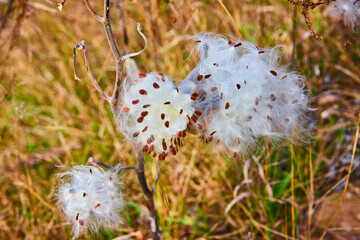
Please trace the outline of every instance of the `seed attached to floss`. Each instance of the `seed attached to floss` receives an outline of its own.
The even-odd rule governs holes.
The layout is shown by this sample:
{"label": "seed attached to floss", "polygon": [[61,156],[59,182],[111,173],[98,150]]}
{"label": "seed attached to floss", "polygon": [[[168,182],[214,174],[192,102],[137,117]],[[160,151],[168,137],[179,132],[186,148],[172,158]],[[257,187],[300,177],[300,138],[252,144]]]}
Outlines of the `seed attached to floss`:
{"label": "seed attached to floss", "polygon": [[164,120],[165,118],[165,114],[163,112],[161,115],[161,119]]}
{"label": "seed attached to floss", "polygon": [[239,88],[240,90],[241,86],[240,84],[236,84],[238,90]]}
{"label": "seed attached to floss", "polygon": [[166,121],[164,124],[166,128],[169,128],[169,121]]}
{"label": "seed attached to floss", "polygon": [[228,108],[229,110],[230,104],[228,101],[225,106],[226,111]]}
{"label": "seed attached to floss", "polygon": [[198,75],[197,80],[197,81],[201,81],[203,79],[203,75]]}
{"label": "seed attached to floss", "polygon": [[159,89],[161,87],[156,83],[154,81],[153,86],[155,89]]}
{"label": "seed attached to floss", "polygon": [[209,75],[205,75],[205,79],[210,78],[212,74],[207,74]]}
{"label": "seed attached to floss", "polygon": [[273,70],[270,70],[270,73],[275,76],[277,76],[277,72]]}
{"label": "seed attached to floss", "polygon": [[147,91],[143,89],[140,89],[139,92],[141,95],[147,95]]}
{"label": "seed attached to floss", "polygon": [[238,43],[234,45],[235,49],[237,47],[239,47],[243,44],[242,43]]}
{"label": "seed attached to floss", "polygon": [[139,103],[141,101],[138,99],[134,100],[133,99],[132,104],[134,104],[135,105]]}
{"label": "seed attached to floss", "polygon": [[139,73],[139,77],[141,78],[145,78],[147,75],[144,73]]}

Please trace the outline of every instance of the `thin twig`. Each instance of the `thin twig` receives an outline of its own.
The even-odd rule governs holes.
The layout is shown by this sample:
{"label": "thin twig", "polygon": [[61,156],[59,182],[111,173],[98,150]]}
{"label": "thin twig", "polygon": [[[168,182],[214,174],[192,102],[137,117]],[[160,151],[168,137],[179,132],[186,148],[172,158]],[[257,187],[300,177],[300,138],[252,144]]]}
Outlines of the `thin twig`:
{"label": "thin twig", "polygon": [[89,62],[89,58],[88,51],[86,45],[86,43],[83,39],[80,43],[74,47],[73,58],[74,76],[74,77],[76,80],[80,80],[76,72],[76,50],[80,50],[84,51],[84,55],[86,68],[88,74],[93,84],[97,90],[104,98],[106,100],[109,102],[111,98],[102,90],[92,73],[90,67]]}
{"label": "thin twig", "polygon": [[99,16],[94,10],[91,6],[88,0],[84,0],[84,2],[88,10],[91,14],[97,21],[101,22],[105,21],[103,19],[103,17]]}
{"label": "thin twig", "polygon": [[147,47],[147,40],[145,36],[142,32],[142,28],[140,24],[141,23],[137,23],[137,30],[140,35],[141,35],[144,40],[145,44],[144,48],[140,51],[133,53],[127,54],[123,56],[122,56],[121,60],[123,61],[127,58],[133,57],[138,55],[142,53]]}
{"label": "thin twig", "polygon": [[87,164],[100,165],[98,166],[104,167],[108,169],[120,171],[131,170],[137,170],[137,167],[135,166],[119,167],[114,167],[112,166],[95,159],[91,157],[90,157],[87,162]]}

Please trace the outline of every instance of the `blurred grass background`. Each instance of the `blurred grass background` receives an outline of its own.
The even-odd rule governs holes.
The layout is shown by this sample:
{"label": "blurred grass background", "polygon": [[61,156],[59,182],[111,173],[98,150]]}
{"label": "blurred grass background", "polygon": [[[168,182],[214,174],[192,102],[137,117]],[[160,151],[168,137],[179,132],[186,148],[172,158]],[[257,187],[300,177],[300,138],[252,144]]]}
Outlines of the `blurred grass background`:
{"label": "blurred grass background", "polygon": [[[344,182],[351,160],[358,115],[360,111],[360,55],[359,34],[324,16],[324,5],[311,12],[314,29],[324,40],[318,41],[310,37],[299,7],[295,8],[284,0],[148,0],[117,0],[111,11],[112,27],[122,53],[139,51],[143,46],[143,41],[136,31],[136,23],[140,22],[149,43],[147,50],[135,59],[143,72],[157,71],[166,73],[176,80],[182,80],[196,64],[193,60],[186,61],[194,45],[184,37],[203,31],[219,33],[250,41],[262,47],[283,45],[284,63],[291,62],[290,67],[306,75],[306,87],[311,97],[311,106],[315,108],[308,126],[311,136],[295,144],[280,142],[276,144],[264,142],[246,158],[237,161],[195,136],[186,137],[185,145],[176,157],[171,156],[161,163],[162,172],[154,197],[160,219],[159,223],[165,239],[319,239],[326,229],[325,239],[360,239],[360,185],[359,157],[355,155],[349,185]],[[0,239],[69,239],[71,229],[66,225],[56,204],[56,188],[58,183],[55,174],[65,170],[60,165],[69,166],[85,164],[89,156],[110,164],[134,165],[136,161],[130,144],[117,131],[108,105],[104,102],[87,77],[82,56],[77,57],[81,82],[73,79],[72,56],[73,46],[86,39],[92,71],[105,92],[112,93],[115,73],[115,65],[101,25],[91,17],[82,1],[68,0],[62,12],[57,11],[57,2],[53,0],[2,0],[0,5],[0,220]],[[123,176],[126,204],[123,215],[124,224],[92,234],[92,239],[144,239],[149,237],[146,205],[135,174],[128,172]],[[157,174],[156,164],[151,158],[147,158],[146,167],[150,184]],[[102,11],[102,0],[91,0],[96,11]],[[342,207],[337,211],[345,184],[347,189]],[[332,224],[328,224],[333,214],[337,214]]]}

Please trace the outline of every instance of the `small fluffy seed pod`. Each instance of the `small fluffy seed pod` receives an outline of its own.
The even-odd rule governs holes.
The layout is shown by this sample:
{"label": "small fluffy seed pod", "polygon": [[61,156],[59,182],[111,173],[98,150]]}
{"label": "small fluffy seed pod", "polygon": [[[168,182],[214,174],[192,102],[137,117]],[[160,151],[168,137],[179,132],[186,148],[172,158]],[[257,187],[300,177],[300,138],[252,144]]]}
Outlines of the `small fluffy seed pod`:
{"label": "small fluffy seed pod", "polygon": [[168,153],[176,154],[182,138],[186,135],[185,131],[192,117],[194,112],[192,96],[178,90],[175,83],[161,73],[150,73],[146,75],[140,72],[138,80],[126,82],[122,97],[122,102],[120,114],[117,118],[119,124],[125,135],[139,148],[146,152],[152,153],[154,157],[158,156],[160,160],[164,160]]}
{"label": "small fluffy seed pod", "polygon": [[61,177],[63,182],[58,191],[58,202],[72,227],[74,237],[77,238],[80,234],[87,230],[96,231],[98,227],[109,225],[122,223],[118,211],[123,207],[123,198],[120,189],[121,184],[116,171],[105,171],[98,167],[92,166],[76,166],[69,171],[58,175]]}
{"label": "small fluffy seed pod", "polygon": [[[247,148],[255,143],[257,137],[290,137],[297,126],[303,111],[307,105],[307,99],[303,91],[303,77],[295,72],[290,72],[284,67],[278,65],[280,56],[277,49],[262,49],[248,42],[242,41],[233,42],[221,36],[203,33],[192,38],[198,42],[197,49],[201,59],[196,67],[178,87],[184,91],[196,91],[199,95],[195,104],[195,111],[203,112],[197,121],[204,130],[207,144],[214,140],[223,142],[236,156],[245,152]],[[195,85],[195,90],[190,88]]]}
{"label": "small fluffy seed pod", "polygon": [[325,12],[329,15],[336,21],[343,21],[345,25],[351,28],[354,28],[358,23],[359,25],[360,17],[360,2],[357,0],[337,0],[337,1],[330,4]]}

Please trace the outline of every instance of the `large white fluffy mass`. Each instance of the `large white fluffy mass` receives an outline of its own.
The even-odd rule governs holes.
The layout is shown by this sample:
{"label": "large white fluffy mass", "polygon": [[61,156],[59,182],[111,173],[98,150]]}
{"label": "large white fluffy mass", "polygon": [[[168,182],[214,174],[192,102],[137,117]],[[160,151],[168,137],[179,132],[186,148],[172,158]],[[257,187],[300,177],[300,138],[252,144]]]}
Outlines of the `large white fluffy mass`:
{"label": "large white fluffy mass", "polygon": [[263,49],[245,41],[231,41],[222,36],[206,33],[191,37],[198,43],[196,48],[201,60],[195,68],[180,85],[179,89],[190,94],[194,92],[198,93],[198,97],[194,104],[195,110],[202,113],[197,122],[200,126],[208,143],[214,140],[224,143],[236,156],[245,152],[249,146],[253,146],[258,137],[291,137],[297,127],[304,110],[307,109],[307,98],[303,90],[303,77],[296,72],[288,71],[287,68],[279,65],[280,55],[277,48],[269,49]]}
{"label": "large white fluffy mass", "polygon": [[160,73],[154,73],[142,74],[136,79],[126,82],[122,96],[122,102],[120,116],[117,116],[117,120],[125,135],[139,148],[144,152],[152,153],[154,157],[158,156],[160,160],[164,160],[169,151],[174,155],[177,153],[179,144],[181,145],[182,138],[186,135],[185,131],[194,113],[192,95],[181,92],[170,78]]}
{"label": "large white fluffy mass", "polygon": [[58,175],[62,178],[62,184],[58,191],[58,202],[67,218],[69,224],[73,225],[73,234],[75,238],[87,230],[94,231],[99,227],[122,223],[119,213],[123,205],[123,198],[120,189],[121,184],[117,172],[112,170],[106,171],[98,167],[92,166],[77,166],[66,172]]}

